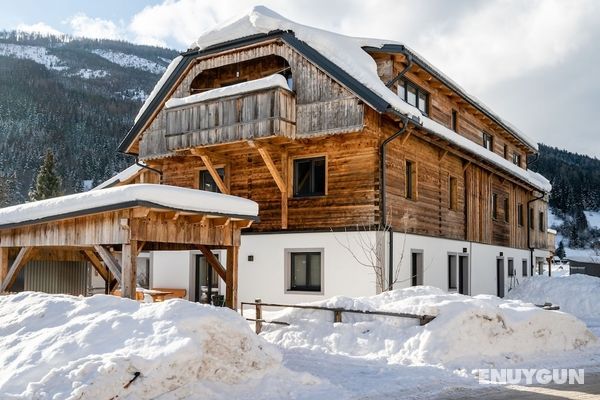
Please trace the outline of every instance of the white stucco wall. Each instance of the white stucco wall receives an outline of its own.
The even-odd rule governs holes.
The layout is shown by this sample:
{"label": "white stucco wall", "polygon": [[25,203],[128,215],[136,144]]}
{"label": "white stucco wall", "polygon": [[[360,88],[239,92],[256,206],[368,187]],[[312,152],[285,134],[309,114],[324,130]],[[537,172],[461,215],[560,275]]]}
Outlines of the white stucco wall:
{"label": "white stucco wall", "polygon": [[192,252],[186,251],[157,251],[151,253],[151,263],[150,286],[153,288],[167,288],[186,289],[187,293],[186,298],[190,299],[190,277],[192,270],[192,263],[193,259]]}
{"label": "white stucco wall", "polygon": [[[242,235],[242,240],[239,257],[239,300],[253,302],[257,297],[267,302],[295,303],[312,301],[337,295],[360,296],[375,295],[375,276],[372,270],[356,262],[351,253],[338,242],[355,244],[360,234],[366,240],[374,237],[372,232],[334,232],[310,233],[258,234]],[[285,274],[285,249],[304,249],[310,249],[322,248],[324,252],[324,258],[322,262],[323,273],[323,295],[312,294],[286,293],[287,285]],[[254,256],[254,261],[247,261],[250,255]]]}

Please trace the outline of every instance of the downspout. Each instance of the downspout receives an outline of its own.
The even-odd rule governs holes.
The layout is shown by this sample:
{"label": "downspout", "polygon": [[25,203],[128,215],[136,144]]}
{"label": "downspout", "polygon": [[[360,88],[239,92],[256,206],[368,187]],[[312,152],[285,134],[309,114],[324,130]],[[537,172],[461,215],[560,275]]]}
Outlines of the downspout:
{"label": "downspout", "polygon": [[140,163],[138,157],[135,158],[135,163],[136,165],[149,170],[159,175],[159,184],[163,184],[163,173],[162,171],[148,166],[148,165]]}
{"label": "downspout", "polygon": [[[545,193],[542,192],[540,196],[534,198],[529,200],[527,203],[527,239],[528,247],[530,251],[530,261],[532,268],[534,265],[534,249],[535,249],[531,244],[531,221],[530,204],[538,200],[544,199]],[[535,229],[535,227],[532,228]],[[532,194],[534,193],[533,191]]]}
{"label": "downspout", "polygon": [[[386,148],[387,144],[402,135],[408,127],[408,117],[403,115],[402,116],[402,125],[401,129],[383,141],[380,147],[380,215],[381,227],[385,230],[387,225],[386,208],[386,162],[385,164],[386,156]],[[394,278],[393,245],[393,230],[390,226],[389,235],[389,246],[388,269],[388,274],[389,284],[388,289],[392,289],[392,285]]]}

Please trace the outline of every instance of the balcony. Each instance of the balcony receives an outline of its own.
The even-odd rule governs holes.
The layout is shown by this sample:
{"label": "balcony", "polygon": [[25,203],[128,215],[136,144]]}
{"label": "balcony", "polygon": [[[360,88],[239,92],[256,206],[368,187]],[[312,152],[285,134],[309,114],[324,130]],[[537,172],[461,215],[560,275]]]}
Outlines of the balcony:
{"label": "balcony", "polygon": [[294,93],[281,87],[275,87],[265,89],[173,107],[166,110],[166,125],[165,130],[166,148],[169,152],[188,148],[247,140],[273,136],[294,137],[296,129],[296,103]]}

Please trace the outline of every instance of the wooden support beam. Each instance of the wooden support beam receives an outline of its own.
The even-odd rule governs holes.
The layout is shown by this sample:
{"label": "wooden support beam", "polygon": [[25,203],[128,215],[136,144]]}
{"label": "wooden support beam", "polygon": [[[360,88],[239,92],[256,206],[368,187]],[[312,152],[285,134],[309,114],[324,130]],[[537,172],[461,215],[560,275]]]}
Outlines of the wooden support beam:
{"label": "wooden support beam", "polygon": [[198,248],[202,253],[206,260],[222,279],[226,282],[226,271],[225,269],[217,258],[207,246],[203,245],[199,245]]}
{"label": "wooden support beam", "polygon": [[4,281],[8,273],[9,269],[9,248],[0,248],[0,282]]}
{"label": "wooden support beam", "polygon": [[134,208],[132,211],[132,218],[146,218],[149,214],[151,210],[151,208],[147,207],[137,207],[139,208]]}
{"label": "wooden support beam", "polygon": [[27,263],[31,257],[33,252],[33,247],[23,247],[19,252],[8,272],[6,278],[2,282],[0,289],[0,293],[5,292],[10,289],[16,279],[16,278],[21,270]]}
{"label": "wooden support beam", "polygon": [[411,131],[408,131],[401,140],[401,145],[404,145],[410,137],[412,133]]}
{"label": "wooden support beam", "polygon": [[442,161],[448,153],[448,150],[443,150],[445,151],[442,151],[438,157],[438,161]]}
{"label": "wooden support beam", "polygon": [[214,228],[215,227],[226,227],[231,222],[231,218],[224,217],[221,217],[217,218],[212,218]]}
{"label": "wooden support beam", "polygon": [[122,287],[122,280],[121,267],[118,261],[114,256],[108,249],[103,246],[99,245],[95,245],[94,248],[102,260],[108,268],[113,276]]}
{"label": "wooden support beam", "polygon": [[278,187],[281,193],[285,193],[287,191],[285,182],[276,167],[268,151],[261,145],[253,141],[254,148],[255,146],[261,156]]}
{"label": "wooden support beam", "polygon": [[228,246],[227,249],[227,254],[226,285],[226,305],[230,308],[236,310],[238,303],[237,297],[238,293],[238,266],[239,246]]}
{"label": "wooden support beam", "polygon": [[229,190],[221,178],[209,157],[205,155],[200,155],[201,158],[205,166],[221,192],[221,193],[225,194],[229,194]]}
{"label": "wooden support beam", "polygon": [[237,220],[239,221],[235,221],[235,223],[236,227],[240,229],[244,229],[248,228],[252,225],[253,221],[251,220]]}
{"label": "wooden support beam", "polygon": [[122,282],[121,289],[122,297],[136,300],[137,274],[137,256],[136,252],[138,247],[137,241],[133,240],[126,244],[122,244]]}
{"label": "wooden support beam", "polygon": [[146,243],[145,241],[138,241],[138,245],[136,251],[136,256],[140,256],[139,255],[143,249]]}
{"label": "wooden support beam", "polygon": [[470,166],[471,162],[472,161],[468,161],[463,165],[462,172],[463,170],[463,174],[469,166]]}
{"label": "wooden support beam", "polygon": [[106,281],[110,280],[106,269],[100,260],[96,255],[94,251],[90,250],[82,250],[81,253],[91,264],[104,280]]}

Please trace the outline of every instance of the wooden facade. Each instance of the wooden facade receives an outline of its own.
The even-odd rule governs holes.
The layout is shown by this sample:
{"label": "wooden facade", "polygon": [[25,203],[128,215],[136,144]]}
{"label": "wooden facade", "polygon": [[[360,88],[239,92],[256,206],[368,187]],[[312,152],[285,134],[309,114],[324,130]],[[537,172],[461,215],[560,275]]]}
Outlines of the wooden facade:
{"label": "wooden facade", "polygon": [[[380,161],[380,149],[383,141],[402,128],[397,116],[378,112],[363,101],[339,80],[328,74],[286,43],[273,39],[267,41],[198,57],[181,76],[165,100],[183,97],[206,90],[281,72],[293,81],[293,94],[271,90],[264,94],[271,105],[285,101],[285,111],[271,107],[266,114],[257,113],[255,93],[196,106],[197,111],[171,117],[177,110],[156,109],[150,121],[127,151],[136,152],[150,165],[162,171],[164,184],[198,189],[200,172],[207,169],[224,192],[256,201],[260,207],[260,222],[253,225],[251,230],[260,232],[340,229],[380,224],[385,213],[394,230],[430,236],[525,249],[531,247],[544,249],[547,243],[546,222],[538,223],[540,218],[547,218],[547,202],[533,186],[507,171],[491,164],[482,157],[451,144],[410,123],[401,136],[388,143],[386,160]],[[440,80],[414,63],[403,77],[428,93],[426,113],[429,117],[483,147],[483,133],[493,137],[491,151],[516,163],[525,170],[527,156],[533,153],[531,146],[499,124]],[[324,156],[326,164],[325,195],[302,197],[294,195],[293,160]],[[388,82],[409,65],[402,54],[372,53],[382,82]],[[185,133],[211,121],[205,121],[209,107],[219,107],[219,115],[235,115],[221,120],[219,128],[208,133]],[[415,180],[415,195],[410,199],[406,192],[406,162],[412,163]],[[385,189],[381,190],[381,166],[385,168]],[[214,168],[224,168],[224,180],[216,174]],[[381,210],[382,194],[386,196],[386,210]],[[529,208],[535,220],[531,225],[528,220]],[[279,119],[284,125],[265,124]]]}

